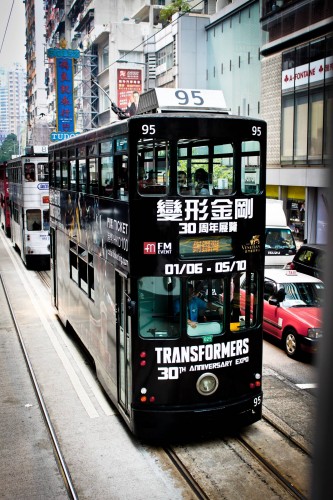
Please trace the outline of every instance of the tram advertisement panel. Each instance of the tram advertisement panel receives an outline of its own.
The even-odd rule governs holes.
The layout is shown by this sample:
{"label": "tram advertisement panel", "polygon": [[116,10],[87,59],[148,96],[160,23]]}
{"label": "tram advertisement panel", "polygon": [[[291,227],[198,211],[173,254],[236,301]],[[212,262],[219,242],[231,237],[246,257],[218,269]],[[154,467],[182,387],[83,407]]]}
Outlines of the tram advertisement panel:
{"label": "tram advertisement panel", "polygon": [[112,207],[109,201],[101,199],[81,193],[77,193],[51,190],[50,197],[50,215],[52,222],[68,232],[68,235],[98,255],[112,262],[125,271],[129,271],[128,255],[129,239],[128,207],[121,203],[112,202]]}
{"label": "tram advertisement panel", "polygon": [[146,274],[160,274],[168,276],[197,275],[220,275],[226,273],[246,270],[247,263],[260,267],[263,263],[262,251],[264,243],[258,233],[258,225],[254,216],[264,209],[257,198],[244,198],[217,199],[213,198],[193,199],[156,199],[145,204],[144,224],[140,225],[140,231],[136,226],[132,228],[131,236],[135,242],[141,241],[141,248],[137,251],[137,243],[135,250],[142,257],[134,262],[134,266],[139,270],[144,268]]}

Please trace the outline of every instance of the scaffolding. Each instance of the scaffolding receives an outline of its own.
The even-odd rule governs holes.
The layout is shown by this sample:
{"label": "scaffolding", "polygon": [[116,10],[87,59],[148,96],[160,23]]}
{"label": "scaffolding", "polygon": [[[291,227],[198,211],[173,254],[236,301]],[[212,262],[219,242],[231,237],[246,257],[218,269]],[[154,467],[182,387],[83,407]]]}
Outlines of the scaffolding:
{"label": "scaffolding", "polygon": [[96,83],[98,71],[98,63],[97,48],[92,45],[86,52],[82,52],[79,59],[75,60],[74,73],[74,102],[75,112],[76,130],[81,132],[90,130],[98,127],[98,112],[99,100],[98,87]]}

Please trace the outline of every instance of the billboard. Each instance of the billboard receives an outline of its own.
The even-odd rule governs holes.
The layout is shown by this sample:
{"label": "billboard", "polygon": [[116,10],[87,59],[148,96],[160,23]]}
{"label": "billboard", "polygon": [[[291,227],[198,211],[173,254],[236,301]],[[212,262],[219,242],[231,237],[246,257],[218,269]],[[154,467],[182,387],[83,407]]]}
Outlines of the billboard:
{"label": "billboard", "polygon": [[117,90],[118,106],[123,110],[129,112],[130,107],[133,102],[133,92],[142,93],[142,73],[141,69],[117,69]]}

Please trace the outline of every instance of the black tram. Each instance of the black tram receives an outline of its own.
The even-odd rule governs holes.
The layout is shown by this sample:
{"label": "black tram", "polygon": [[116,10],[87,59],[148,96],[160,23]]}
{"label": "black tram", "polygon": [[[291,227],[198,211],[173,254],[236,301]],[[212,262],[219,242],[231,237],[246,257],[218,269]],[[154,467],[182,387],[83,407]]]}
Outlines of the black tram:
{"label": "black tram", "polygon": [[10,220],[9,197],[8,179],[7,168],[7,162],[5,162],[0,164],[0,221],[1,227],[5,233],[7,237],[10,237]]}
{"label": "black tram", "polygon": [[266,123],[260,120],[231,116],[226,112],[222,93],[218,91],[167,89],[154,89],[140,96],[138,115],[49,146],[52,296],[62,321],[71,325],[93,357],[99,380],[133,433],[143,439],[169,439],[186,434],[225,429],[226,424],[248,425],[262,418],[262,298],[264,266]]}

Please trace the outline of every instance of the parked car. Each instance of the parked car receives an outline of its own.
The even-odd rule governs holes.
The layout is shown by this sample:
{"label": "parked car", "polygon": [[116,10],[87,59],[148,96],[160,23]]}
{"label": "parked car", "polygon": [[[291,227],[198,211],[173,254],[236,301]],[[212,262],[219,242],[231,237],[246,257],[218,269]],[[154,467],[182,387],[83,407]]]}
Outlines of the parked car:
{"label": "parked car", "polygon": [[[313,354],[317,351],[319,341],[322,336],[322,313],[324,285],[322,281],[317,278],[293,270],[275,269],[266,269],[264,284],[264,310],[263,329],[265,333],[280,340],[288,356],[292,358],[297,358],[301,351]],[[241,312],[244,306],[241,296]],[[241,288],[245,288],[245,282],[243,282]]]}
{"label": "parked car", "polygon": [[324,278],[324,263],[326,251],[326,245],[312,244],[303,244],[298,250],[294,257],[292,261],[285,265],[285,269],[293,269],[306,274],[312,276],[319,278],[323,280]]}

